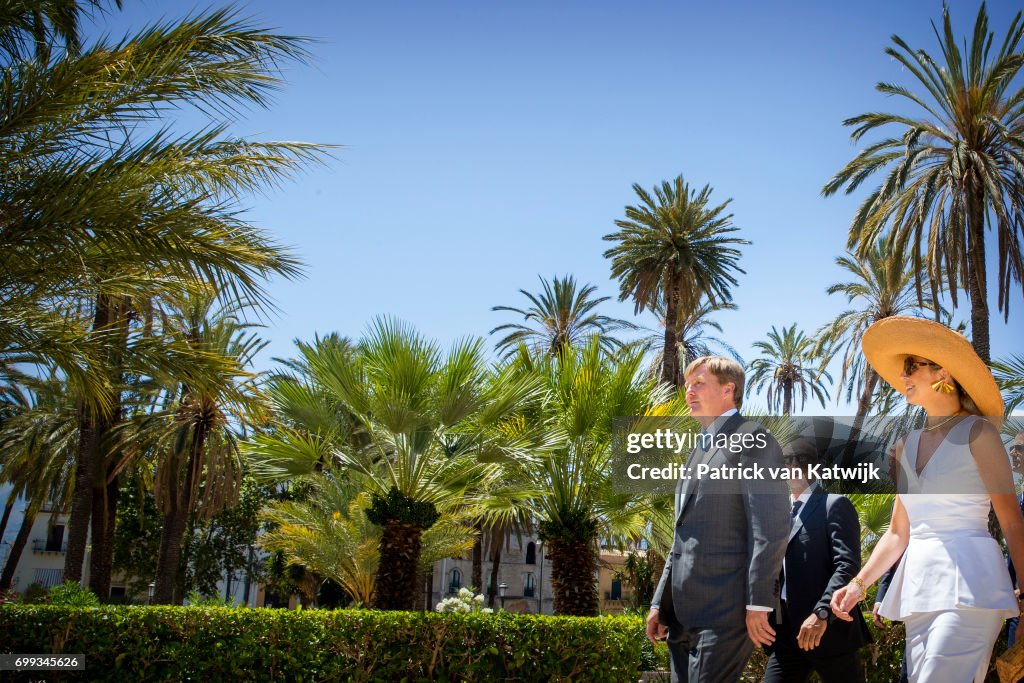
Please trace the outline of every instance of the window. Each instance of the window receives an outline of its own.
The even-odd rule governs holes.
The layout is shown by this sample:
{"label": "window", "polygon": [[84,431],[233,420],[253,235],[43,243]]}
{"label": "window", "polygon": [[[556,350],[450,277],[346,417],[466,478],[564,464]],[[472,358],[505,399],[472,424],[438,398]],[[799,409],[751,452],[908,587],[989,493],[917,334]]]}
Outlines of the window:
{"label": "window", "polygon": [[536,546],[534,542],[529,542],[526,548],[526,556],[525,563],[531,565],[536,564]]}
{"label": "window", "polygon": [[65,526],[62,524],[55,524],[49,528],[45,550],[47,552],[61,552],[63,549],[63,541]]}
{"label": "window", "polygon": [[527,573],[524,580],[524,584],[523,593],[524,597],[534,597],[535,593],[535,581],[533,573]]}
{"label": "window", "polygon": [[50,588],[59,585],[63,582],[63,569],[35,569],[33,578],[33,582],[41,585],[45,588]]}
{"label": "window", "polygon": [[450,575],[451,576],[448,593],[453,593],[457,592],[461,587],[461,571],[457,568],[453,568]]}
{"label": "window", "polygon": [[622,584],[621,579],[616,578],[613,579],[611,584],[610,599],[613,600],[622,600]]}

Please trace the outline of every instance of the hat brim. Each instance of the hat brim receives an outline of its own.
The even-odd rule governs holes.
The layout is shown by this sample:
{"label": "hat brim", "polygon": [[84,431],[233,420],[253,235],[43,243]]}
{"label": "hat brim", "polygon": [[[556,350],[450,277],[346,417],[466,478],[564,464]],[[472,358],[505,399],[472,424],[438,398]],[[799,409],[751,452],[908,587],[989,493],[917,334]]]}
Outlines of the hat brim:
{"label": "hat brim", "polygon": [[868,328],[862,339],[862,349],[869,363],[882,378],[901,394],[905,394],[905,385],[902,376],[904,361],[907,356],[918,356],[929,360],[946,369],[973,401],[983,416],[1004,417],[1004,403],[998,387],[989,369],[964,336],[939,323],[921,318],[894,316],[877,321]]}

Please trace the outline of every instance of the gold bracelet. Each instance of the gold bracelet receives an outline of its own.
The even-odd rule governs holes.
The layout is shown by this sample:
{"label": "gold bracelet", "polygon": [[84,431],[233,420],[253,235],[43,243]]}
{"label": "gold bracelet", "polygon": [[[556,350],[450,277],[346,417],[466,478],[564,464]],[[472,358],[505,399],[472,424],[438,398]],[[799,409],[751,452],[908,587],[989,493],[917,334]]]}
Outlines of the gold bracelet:
{"label": "gold bracelet", "polygon": [[858,576],[856,576],[851,579],[850,583],[856,585],[860,590],[861,594],[861,598],[867,597],[867,590],[864,581]]}

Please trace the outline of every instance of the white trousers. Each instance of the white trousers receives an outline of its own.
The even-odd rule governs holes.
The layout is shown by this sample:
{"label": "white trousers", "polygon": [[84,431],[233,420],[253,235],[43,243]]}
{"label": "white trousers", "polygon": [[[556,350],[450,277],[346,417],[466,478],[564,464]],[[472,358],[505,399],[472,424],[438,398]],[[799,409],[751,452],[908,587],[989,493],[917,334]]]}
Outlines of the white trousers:
{"label": "white trousers", "polygon": [[905,622],[907,637],[906,653],[910,683],[983,683],[987,672],[992,649],[1005,620],[1003,612],[991,609],[961,608],[957,609],[912,614]]}

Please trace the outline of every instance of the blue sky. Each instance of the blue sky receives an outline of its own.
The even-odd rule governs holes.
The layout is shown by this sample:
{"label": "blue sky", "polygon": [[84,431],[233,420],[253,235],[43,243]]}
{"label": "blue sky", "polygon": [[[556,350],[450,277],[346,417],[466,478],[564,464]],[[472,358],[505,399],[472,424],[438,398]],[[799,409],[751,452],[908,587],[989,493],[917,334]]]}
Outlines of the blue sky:
{"label": "blue sky", "polygon": [[[846,304],[824,290],[842,276],[836,265],[858,197],[821,198],[820,188],[857,150],[840,121],[856,114],[898,106],[873,89],[879,80],[913,84],[898,63],[883,53],[892,33],[934,53],[936,43],[929,21],[942,21],[939,0],[892,2],[491,2],[278,2],[263,0],[236,5],[241,14],[284,33],[313,37],[313,65],[288,67],[288,83],[269,110],[250,112],[232,131],[255,138],[302,140],[343,145],[336,159],[265,197],[247,199],[248,218],[292,246],[308,266],[306,279],[269,285],[280,311],[264,332],[271,343],[264,357],[292,355],[292,340],[334,331],[357,338],[380,313],[397,316],[444,344],[466,335],[482,336],[511,317],[489,310],[493,305],[524,305],[519,289],[539,290],[538,275],[570,274],[617,298],[602,238],[635,199],[632,183],[648,187],[682,173],[693,187],[711,183],[716,201],[732,198],[733,223],[752,244],[744,250],[739,286],[732,292],[740,310],[719,315],[727,339],[747,361],[755,357],[751,345],[772,327],[796,323],[811,333]],[[109,35],[118,37],[157,19],[183,17],[188,5],[128,0],[126,8],[99,21]],[[1018,351],[1023,301],[1018,288],[1008,326],[993,310],[993,356]],[[990,2],[991,25],[1001,39],[1018,4]],[[960,36],[972,26],[978,3],[950,1]],[[604,313],[633,320],[632,304],[612,301]],[[654,316],[645,313],[634,322],[654,327]]]}

